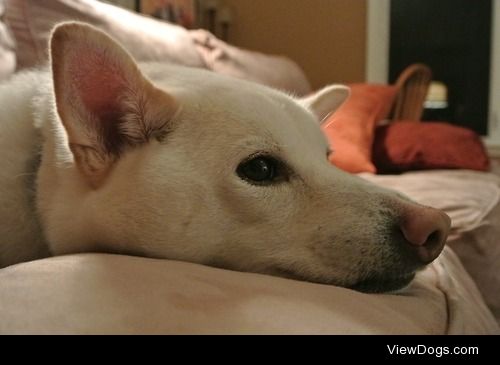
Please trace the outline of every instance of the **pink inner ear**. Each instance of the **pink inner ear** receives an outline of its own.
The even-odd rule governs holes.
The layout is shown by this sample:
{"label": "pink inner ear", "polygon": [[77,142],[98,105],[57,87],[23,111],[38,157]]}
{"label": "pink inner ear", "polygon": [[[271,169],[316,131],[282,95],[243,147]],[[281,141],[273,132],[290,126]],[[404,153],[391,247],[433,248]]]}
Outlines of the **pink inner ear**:
{"label": "pink inner ear", "polygon": [[94,118],[88,119],[86,115],[82,115],[83,119],[88,121],[95,120],[99,125],[89,125],[89,130],[95,131],[95,136],[106,152],[118,155],[127,142],[125,136],[121,135],[119,126],[124,112],[121,98],[129,87],[126,76],[126,71],[118,56],[110,54],[107,50],[97,50],[93,47],[82,47],[70,57],[67,70],[70,82],[69,91],[69,97],[80,101],[82,109],[80,113],[89,114]]}
{"label": "pink inner ear", "polygon": [[68,65],[68,70],[71,82],[71,93],[72,97],[77,97],[82,103],[86,110],[95,116],[102,122],[111,122],[109,117],[118,115],[121,111],[119,99],[127,87],[127,83],[125,77],[123,68],[118,64],[118,60],[111,58],[109,53],[105,50],[96,50],[95,47],[83,47],[77,52],[75,52]]}

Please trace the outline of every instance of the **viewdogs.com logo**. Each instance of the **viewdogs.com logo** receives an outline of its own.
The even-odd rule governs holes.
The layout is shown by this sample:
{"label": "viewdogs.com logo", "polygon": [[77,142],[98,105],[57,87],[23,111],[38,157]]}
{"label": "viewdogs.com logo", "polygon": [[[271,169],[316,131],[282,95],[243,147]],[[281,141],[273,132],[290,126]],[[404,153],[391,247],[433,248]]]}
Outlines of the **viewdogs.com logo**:
{"label": "viewdogs.com logo", "polygon": [[445,355],[479,355],[479,348],[474,346],[458,346],[454,347],[442,346],[433,346],[421,345],[407,346],[391,345],[387,345],[387,349],[390,355],[427,355],[434,356],[439,358]]}

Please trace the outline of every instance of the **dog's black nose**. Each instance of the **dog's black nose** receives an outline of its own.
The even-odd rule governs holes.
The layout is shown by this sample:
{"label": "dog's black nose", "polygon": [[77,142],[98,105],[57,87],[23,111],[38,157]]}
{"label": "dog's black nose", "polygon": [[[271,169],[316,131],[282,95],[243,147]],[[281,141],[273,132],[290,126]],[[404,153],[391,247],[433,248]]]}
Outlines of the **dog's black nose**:
{"label": "dog's black nose", "polygon": [[436,209],[415,204],[408,204],[402,210],[400,218],[400,229],[407,243],[411,250],[422,263],[427,264],[437,258],[443,249],[451,226],[451,221],[448,215],[441,211]]}

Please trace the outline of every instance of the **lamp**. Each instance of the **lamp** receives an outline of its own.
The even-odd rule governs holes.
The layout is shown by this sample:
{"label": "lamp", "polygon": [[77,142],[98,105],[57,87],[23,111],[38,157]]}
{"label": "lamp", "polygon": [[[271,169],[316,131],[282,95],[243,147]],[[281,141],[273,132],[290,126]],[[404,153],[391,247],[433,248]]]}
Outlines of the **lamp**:
{"label": "lamp", "polygon": [[447,86],[443,82],[437,81],[432,81],[430,84],[424,104],[425,109],[444,109],[448,107],[448,93]]}

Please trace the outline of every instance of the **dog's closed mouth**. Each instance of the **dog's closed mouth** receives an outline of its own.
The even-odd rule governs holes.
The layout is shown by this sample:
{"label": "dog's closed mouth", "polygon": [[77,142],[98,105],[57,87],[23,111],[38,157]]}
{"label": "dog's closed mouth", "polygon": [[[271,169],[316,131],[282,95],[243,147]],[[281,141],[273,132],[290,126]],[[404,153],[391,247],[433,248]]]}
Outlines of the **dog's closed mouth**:
{"label": "dog's closed mouth", "polygon": [[[359,281],[355,284],[347,287],[360,292],[369,293],[385,293],[395,291],[403,288],[410,284],[415,276],[415,272],[412,272],[396,274],[391,277],[388,275],[383,277],[379,276],[373,276]],[[303,275],[301,275],[290,269],[278,268],[274,268],[266,273],[268,274],[294,280],[299,280],[331,285],[339,285],[336,283],[320,279],[316,279]]]}
{"label": "dog's closed mouth", "polygon": [[410,273],[397,275],[392,277],[372,277],[363,280],[350,287],[351,289],[362,292],[369,293],[376,293],[389,292],[404,288],[406,286],[413,280],[415,276],[415,271]]}

